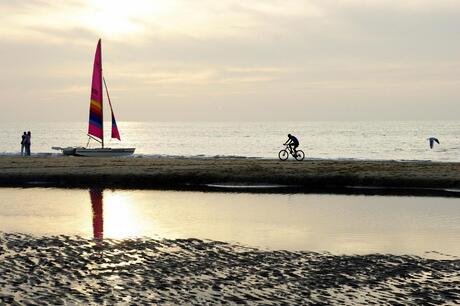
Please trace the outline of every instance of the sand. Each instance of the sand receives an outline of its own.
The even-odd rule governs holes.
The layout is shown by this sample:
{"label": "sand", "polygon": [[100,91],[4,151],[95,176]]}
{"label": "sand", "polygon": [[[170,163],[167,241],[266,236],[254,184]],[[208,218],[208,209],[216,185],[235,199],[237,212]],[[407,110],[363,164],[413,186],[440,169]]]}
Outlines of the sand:
{"label": "sand", "polygon": [[320,303],[332,305],[388,304],[397,305],[431,305],[460,303],[460,259],[435,260],[417,257],[374,254],[361,256],[340,256],[323,253],[260,250],[216,241],[203,241],[195,239],[161,240],[143,239],[106,240],[102,242],[70,236],[33,237],[28,235],[0,233],[0,303],[38,304],[45,301],[51,304],[111,304],[124,303],[192,304],[201,305],[208,303],[215,304],[291,304]]}
{"label": "sand", "polygon": [[[460,258],[445,256],[446,260],[380,254],[358,255],[338,255],[301,251],[275,251],[263,250],[227,243],[194,239],[159,240],[144,238],[100,241],[72,236],[53,236],[37,237],[24,234],[0,232],[0,304],[87,304],[292,304],[364,305],[371,304],[414,305],[460,304]],[[206,190],[221,190],[219,186],[262,186],[285,185],[299,192],[340,191],[349,186],[369,187],[360,190],[380,190],[376,186],[397,192],[437,194],[442,189],[455,189],[460,187],[460,163],[450,163],[371,161],[322,161],[282,162],[274,160],[246,159],[115,158],[37,157],[0,157],[0,186],[106,187],[111,188],[169,188],[173,189],[202,188]]]}
{"label": "sand", "polygon": [[[203,159],[181,158],[95,158],[69,157],[10,157],[2,156],[0,160],[0,186],[24,186],[45,185],[61,187],[92,187],[96,186],[108,188],[168,188],[172,189],[189,188],[216,188],[215,185],[247,186],[249,185],[264,186],[280,185],[294,187],[299,190],[316,192],[321,191],[332,191],[350,187],[383,187],[411,193],[432,193],[439,189],[460,189],[460,163],[418,162],[376,161],[340,161],[326,160],[288,161],[253,159]],[[420,189],[415,191],[410,189]]]}

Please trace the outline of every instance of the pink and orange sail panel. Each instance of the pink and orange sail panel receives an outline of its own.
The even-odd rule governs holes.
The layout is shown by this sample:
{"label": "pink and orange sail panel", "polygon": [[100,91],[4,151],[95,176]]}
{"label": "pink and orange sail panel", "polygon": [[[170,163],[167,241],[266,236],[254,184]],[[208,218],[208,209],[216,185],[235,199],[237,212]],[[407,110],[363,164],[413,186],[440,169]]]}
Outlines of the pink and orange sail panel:
{"label": "pink and orange sail panel", "polygon": [[107,93],[107,97],[108,99],[111,112],[112,128],[111,134],[111,138],[115,138],[119,140],[121,140],[119,130],[118,130],[116,122],[115,117],[112,106],[110,98],[105,80],[105,78],[103,78],[105,88]]}
{"label": "pink and orange sail panel", "polygon": [[115,138],[119,140],[121,140],[118,128],[117,127],[116,121],[115,118],[112,107],[110,100],[109,98],[109,103],[111,110],[112,128],[111,134],[111,138]]}
{"label": "pink and orange sail panel", "polygon": [[88,135],[98,138],[103,142],[103,108],[102,104],[103,100],[102,77],[102,69],[101,46],[101,40],[99,39],[95,55],[93,71],[90,104]]}

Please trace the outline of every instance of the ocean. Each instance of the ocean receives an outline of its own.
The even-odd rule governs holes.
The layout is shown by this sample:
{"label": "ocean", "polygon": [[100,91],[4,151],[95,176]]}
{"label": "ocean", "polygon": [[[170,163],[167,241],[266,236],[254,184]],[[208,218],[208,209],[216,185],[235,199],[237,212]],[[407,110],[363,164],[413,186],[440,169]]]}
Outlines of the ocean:
{"label": "ocean", "polygon": [[[122,143],[116,140],[106,141],[106,146],[117,147],[136,147],[135,157],[150,156],[175,157],[224,158],[233,157],[248,158],[250,157],[276,159],[289,132],[300,139],[300,147],[305,153],[307,159],[358,159],[379,160],[460,162],[460,121],[340,122],[333,122],[119,122],[118,126],[122,137]],[[21,133],[30,130],[32,134],[32,155],[59,154],[50,148],[54,146],[87,146],[87,122],[14,123],[2,122],[0,126],[0,155],[19,154]],[[432,149],[429,148],[428,137],[437,137],[441,143]],[[110,131],[107,127],[104,134],[109,137]],[[110,122],[106,122],[105,126],[110,128]]]}

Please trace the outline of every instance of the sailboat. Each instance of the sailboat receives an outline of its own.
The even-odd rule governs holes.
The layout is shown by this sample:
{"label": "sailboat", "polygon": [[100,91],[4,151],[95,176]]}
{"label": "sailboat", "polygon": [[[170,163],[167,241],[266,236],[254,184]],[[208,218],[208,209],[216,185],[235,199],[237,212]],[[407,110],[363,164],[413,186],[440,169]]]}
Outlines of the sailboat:
{"label": "sailboat", "polygon": [[[93,69],[91,94],[90,99],[90,106],[88,132],[87,134],[89,138],[86,147],[68,147],[64,148],[60,147],[52,147],[52,149],[61,150],[64,155],[70,155],[92,157],[112,157],[133,155],[135,148],[109,148],[104,146],[103,112],[103,84],[106,91],[108,101],[110,106],[112,125],[111,138],[121,140],[120,134],[116,122],[106,83],[102,73],[102,62],[101,39],[99,39],[96,50]],[[98,142],[102,146],[99,148],[90,148],[88,147],[91,140]]]}

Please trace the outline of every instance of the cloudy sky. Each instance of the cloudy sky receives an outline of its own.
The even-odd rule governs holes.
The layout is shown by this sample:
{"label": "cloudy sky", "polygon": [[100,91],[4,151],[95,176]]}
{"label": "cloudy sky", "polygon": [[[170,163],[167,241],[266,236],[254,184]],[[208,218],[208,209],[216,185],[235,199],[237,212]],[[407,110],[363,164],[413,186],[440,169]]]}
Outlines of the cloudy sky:
{"label": "cloudy sky", "polygon": [[276,120],[460,120],[460,0],[253,0],[249,1],[223,0],[106,0],[63,0],[0,0],[0,121],[83,121],[87,119],[93,57],[98,38],[102,38],[104,71],[117,117],[119,121],[220,120],[268,121]]}

